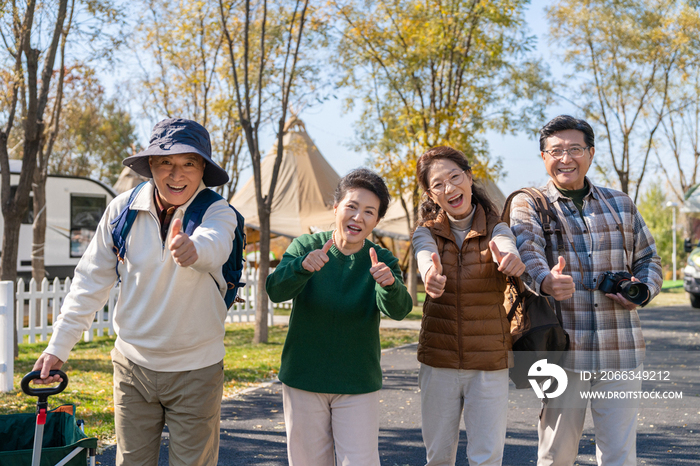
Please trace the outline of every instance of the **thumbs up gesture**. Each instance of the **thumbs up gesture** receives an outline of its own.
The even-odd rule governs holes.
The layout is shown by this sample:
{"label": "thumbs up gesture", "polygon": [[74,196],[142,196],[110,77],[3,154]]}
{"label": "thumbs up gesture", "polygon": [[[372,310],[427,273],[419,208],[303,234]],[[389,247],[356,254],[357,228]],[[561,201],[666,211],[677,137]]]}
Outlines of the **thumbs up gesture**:
{"label": "thumbs up gesture", "polygon": [[168,247],[174,260],[179,266],[186,267],[193,265],[197,261],[198,257],[196,247],[187,234],[181,231],[182,227],[182,220],[178,218],[172,221],[170,241]]}
{"label": "thumbs up gesture", "polygon": [[437,253],[432,253],[431,257],[433,264],[426,274],[425,277],[425,289],[427,294],[434,299],[439,298],[444,292],[446,281],[446,276],[441,274],[443,271],[440,258]]}
{"label": "thumbs up gesture", "polygon": [[306,257],[302,263],[302,267],[306,270],[310,272],[315,272],[320,270],[329,260],[327,253],[330,249],[333,244],[333,239],[329,239],[324,245],[321,249],[314,250],[308,253]]}
{"label": "thumbs up gesture", "polygon": [[507,276],[513,276],[520,277],[525,270],[525,265],[517,255],[512,253],[503,253],[499,250],[497,245],[494,241],[490,241],[489,246],[493,254],[499,265],[498,270]]}
{"label": "thumbs up gesture", "polygon": [[570,298],[574,295],[575,287],[574,282],[572,277],[563,273],[566,263],[565,259],[561,255],[558,259],[558,263],[552,268],[550,273],[544,279],[541,284],[541,290],[545,293],[553,297],[558,301],[562,301]]}
{"label": "thumbs up gesture", "polygon": [[370,272],[375,280],[380,286],[385,287],[392,285],[395,281],[395,278],[390,268],[384,263],[378,261],[376,250],[374,248],[370,248],[369,252],[372,266],[371,265]]}

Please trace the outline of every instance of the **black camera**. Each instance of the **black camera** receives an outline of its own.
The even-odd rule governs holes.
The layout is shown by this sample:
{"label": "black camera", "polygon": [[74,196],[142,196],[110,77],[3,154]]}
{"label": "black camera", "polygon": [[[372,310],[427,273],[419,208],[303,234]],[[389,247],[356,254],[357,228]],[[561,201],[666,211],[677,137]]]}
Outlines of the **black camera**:
{"label": "black camera", "polygon": [[650,295],[648,286],[640,282],[635,282],[631,281],[632,275],[626,272],[604,272],[599,276],[597,289],[605,293],[620,294],[629,301],[635,304],[640,305],[645,303]]}

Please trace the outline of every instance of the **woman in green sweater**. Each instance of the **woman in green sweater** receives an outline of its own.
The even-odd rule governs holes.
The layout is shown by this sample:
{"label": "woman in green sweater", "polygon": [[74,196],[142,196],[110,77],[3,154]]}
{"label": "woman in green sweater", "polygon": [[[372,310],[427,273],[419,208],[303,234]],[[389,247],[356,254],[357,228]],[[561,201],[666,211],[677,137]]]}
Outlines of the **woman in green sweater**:
{"label": "woman in green sweater", "polygon": [[411,298],[402,281],[398,260],[388,251],[366,239],[386,212],[391,197],[382,178],[367,169],[356,169],[341,179],[334,196],[335,230],[302,236],[292,242],[275,271],[267,278],[266,289],[272,301],[277,302],[293,299],[293,306],[278,379],[282,380],[289,466],[330,466],[335,464],[334,453],[339,465],[379,466],[378,431],[379,391],[382,385],[379,332],[380,312],[396,320],[403,319],[412,309]]}

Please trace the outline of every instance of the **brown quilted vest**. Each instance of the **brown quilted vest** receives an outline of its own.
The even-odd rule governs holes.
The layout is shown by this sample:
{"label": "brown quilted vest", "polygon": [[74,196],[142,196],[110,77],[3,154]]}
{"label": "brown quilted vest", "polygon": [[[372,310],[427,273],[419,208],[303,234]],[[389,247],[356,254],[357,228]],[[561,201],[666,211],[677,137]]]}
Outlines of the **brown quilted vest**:
{"label": "brown quilted vest", "polygon": [[423,226],[429,228],[436,242],[447,281],[443,295],[436,300],[426,296],[417,353],[420,362],[433,367],[472,370],[496,370],[509,368],[509,354],[512,347],[509,324],[503,304],[507,277],[497,270],[497,265],[493,260],[489,245],[493,229],[500,220],[495,214],[488,217],[482,207],[477,203],[471,230],[459,250],[444,211],[439,214],[436,220],[428,222]]}

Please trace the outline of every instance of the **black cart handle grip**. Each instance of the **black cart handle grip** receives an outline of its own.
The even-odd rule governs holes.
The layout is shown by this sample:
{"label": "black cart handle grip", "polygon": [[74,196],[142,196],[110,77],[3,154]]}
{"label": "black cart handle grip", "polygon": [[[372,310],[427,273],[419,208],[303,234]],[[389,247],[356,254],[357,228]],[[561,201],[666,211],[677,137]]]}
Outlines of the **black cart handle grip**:
{"label": "black cart handle grip", "polygon": [[63,379],[61,383],[55,387],[41,388],[34,388],[30,386],[30,382],[37,379],[41,379],[41,371],[34,371],[30,372],[23,377],[21,384],[22,391],[29,396],[36,396],[45,399],[49,396],[56,395],[64,391],[68,384],[68,376],[60,370],[51,370],[49,374],[51,376],[59,375]]}

